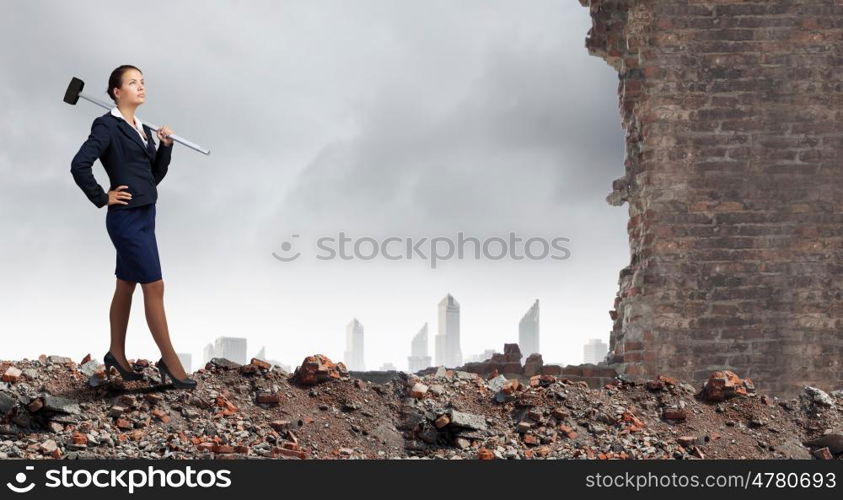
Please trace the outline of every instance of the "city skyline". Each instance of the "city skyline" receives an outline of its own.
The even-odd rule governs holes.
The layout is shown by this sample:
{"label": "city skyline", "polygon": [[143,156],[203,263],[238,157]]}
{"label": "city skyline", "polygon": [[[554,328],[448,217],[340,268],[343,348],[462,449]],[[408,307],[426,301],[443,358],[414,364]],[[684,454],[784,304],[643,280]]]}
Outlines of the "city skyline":
{"label": "city skyline", "polygon": [[[440,366],[430,354],[431,343],[429,333],[429,325],[426,321],[422,327],[408,339],[410,356],[397,355],[393,358],[380,359],[375,366],[393,366],[402,371],[416,372],[429,367]],[[338,357],[335,361],[343,361],[349,370],[366,371],[365,328],[358,318],[353,318],[345,327],[345,349],[342,357]],[[539,350],[529,352],[539,352],[546,360],[559,358],[559,356],[549,356],[538,348],[540,335],[539,319],[540,309],[540,299],[535,299],[531,306],[521,317],[517,330],[513,336],[515,340],[505,340],[505,343],[518,343],[520,347],[526,340],[529,345],[535,345]],[[206,344],[203,354],[203,365],[212,357],[225,357],[221,356],[207,355],[222,352],[214,344],[236,350],[232,361],[243,364],[237,359],[244,359],[248,338],[219,336],[211,343]],[[447,329],[448,323],[459,328],[460,305],[449,292],[437,305],[437,317]],[[608,349],[608,344],[599,338],[591,338],[583,347],[583,356],[579,359],[561,361],[562,364],[598,363],[598,361],[587,361],[598,355],[601,362]],[[282,366],[287,372],[296,368],[301,360],[284,359],[284,362],[266,359],[266,346],[263,346],[254,357]],[[488,358],[498,350],[486,348],[474,354],[461,356],[461,362],[457,366],[470,362],[480,362]],[[522,347],[522,362],[528,355],[529,347]],[[397,359],[407,359],[407,364],[396,364]],[[442,336],[441,342],[445,345],[446,336]],[[459,334],[458,340],[462,338],[462,333],[460,329]],[[319,351],[310,354],[325,354]],[[608,339],[609,331],[604,336]],[[417,364],[413,365],[414,357]]]}

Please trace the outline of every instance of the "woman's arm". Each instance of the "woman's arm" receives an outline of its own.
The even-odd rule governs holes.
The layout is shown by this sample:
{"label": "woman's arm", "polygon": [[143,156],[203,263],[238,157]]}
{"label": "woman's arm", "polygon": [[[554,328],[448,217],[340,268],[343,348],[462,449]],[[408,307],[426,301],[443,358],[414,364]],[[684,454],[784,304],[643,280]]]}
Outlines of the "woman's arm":
{"label": "woman's arm", "polygon": [[100,208],[108,203],[108,195],[105,191],[97,182],[92,172],[92,165],[110,145],[110,133],[107,125],[103,122],[102,117],[98,117],[94,121],[88,138],[71,161],[71,173],[76,183],[82,190],[91,202]]}
{"label": "woman's arm", "polygon": [[158,185],[167,173],[173,147],[172,143],[168,146],[161,142],[160,141],[153,164],[152,172],[155,180],[155,184]]}

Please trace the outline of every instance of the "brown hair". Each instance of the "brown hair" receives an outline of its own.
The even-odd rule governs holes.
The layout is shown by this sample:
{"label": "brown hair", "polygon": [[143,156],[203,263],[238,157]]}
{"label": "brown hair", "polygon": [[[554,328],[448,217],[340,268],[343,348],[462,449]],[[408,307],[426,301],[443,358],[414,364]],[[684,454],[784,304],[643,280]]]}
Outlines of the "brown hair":
{"label": "brown hair", "polygon": [[107,93],[112,100],[116,103],[117,101],[113,93],[114,88],[119,88],[122,86],[122,82],[123,74],[127,71],[131,69],[137,70],[138,72],[143,73],[140,69],[132,65],[122,65],[113,70],[109,78]]}

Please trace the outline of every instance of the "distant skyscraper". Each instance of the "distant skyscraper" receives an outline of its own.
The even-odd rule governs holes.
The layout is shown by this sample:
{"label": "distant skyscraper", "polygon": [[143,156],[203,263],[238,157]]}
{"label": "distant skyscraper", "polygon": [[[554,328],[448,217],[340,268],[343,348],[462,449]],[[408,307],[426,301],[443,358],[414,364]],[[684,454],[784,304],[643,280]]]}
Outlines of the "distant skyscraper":
{"label": "distant skyscraper", "polygon": [[445,336],[440,334],[434,335],[435,362],[437,366],[441,366],[445,364],[446,340]]}
{"label": "distant skyscraper", "polygon": [[263,346],[254,357],[260,360],[267,361],[265,349],[265,346]]}
{"label": "distant skyscraper", "polygon": [[584,346],[584,362],[587,363],[597,364],[603,361],[608,351],[608,345],[599,339],[590,339]]}
{"label": "distant skyscraper", "polygon": [[462,365],[462,355],[460,343],[460,311],[459,304],[452,295],[448,294],[438,305],[438,325],[439,331],[436,337],[435,343],[436,351],[436,362],[437,366],[456,367]]}
{"label": "distant skyscraper", "polygon": [[425,369],[431,365],[431,358],[428,353],[428,324],[426,323],[413,338],[411,342],[411,354],[408,358],[409,369],[412,373]]}
{"label": "distant skyscraper", "polygon": [[191,363],[192,357],[190,353],[177,353],[177,357],[178,357],[186,373],[192,373],[192,368]]}
{"label": "distant skyscraper", "polygon": [[241,364],[246,364],[247,338],[223,337],[219,337],[215,339],[213,351],[214,353],[213,357],[223,358]]}
{"label": "distant skyscraper", "polygon": [[539,325],[539,301],[537,298],[534,303],[521,319],[519,323],[519,345],[522,355],[522,361],[531,354],[536,353],[540,353],[540,347],[539,338],[540,334]]}
{"label": "distant skyscraper", "polygon": [[214,349],[214,345],[212,343],[208,343],[203,350],[203,363],[206,364],[213,358],[215,357]]}
{"label": "distant skyscraper", "polygon": [[389,362],[382,364],[378,371],[397,371],[396,367],[392,364],[392,363]]}
{"label": "distant skyscraper", "polygon": [[346,348],[344,356],[344,363],[348,370],[359,371],[365,371],[364,354],[364,329],[362,324],[355,318],[346,326]]}

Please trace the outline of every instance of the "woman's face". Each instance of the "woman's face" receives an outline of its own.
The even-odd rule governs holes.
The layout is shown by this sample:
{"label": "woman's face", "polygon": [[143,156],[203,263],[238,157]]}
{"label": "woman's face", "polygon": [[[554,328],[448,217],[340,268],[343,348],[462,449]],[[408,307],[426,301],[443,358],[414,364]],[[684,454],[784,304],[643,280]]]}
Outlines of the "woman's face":
{"label": "woman's face", "polygon": [[120,104],[136,106],[145,103],[145,90],[143,78],[143,74],[134,69],[129,69],[123,73],[122,80],[122,86],[118,88],[114,91],[115,96]]}

